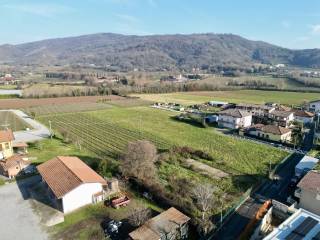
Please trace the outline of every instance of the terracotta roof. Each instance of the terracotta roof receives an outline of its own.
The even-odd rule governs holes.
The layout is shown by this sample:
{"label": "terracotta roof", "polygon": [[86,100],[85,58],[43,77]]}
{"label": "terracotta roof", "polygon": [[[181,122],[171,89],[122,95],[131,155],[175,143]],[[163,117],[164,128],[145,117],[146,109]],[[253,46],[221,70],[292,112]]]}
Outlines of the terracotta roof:
{"label": "terracotta roof", "polygon": [[252,104],[244,103],[240,103],[236,105],[236,107],[243,108],[252,108],[266,110],[271,110],[275,108],[275,107],[259,104]]}
{"label": "terracotta roof", "polygon": [[135,240],[159,240],[163,234],[163,232],[170,232],[177,229],[179,225],[180,226],[184,224],[190,220],[190,218],[182,213],[176,209],[172,207],[171,208],[165,211],[153,218],[147,221],[145,224],[129,234],[130,237]]}
{"label": "terracotta roof", "polygon": [[224,115],[233,117],[240,118],[252,115],[253,114],[248,113],[248,112],[237,109],[226,109],[228,110],[221,111],[217,114],[222,115]]}
{"label": "terracotta roof", "polygon": [[106,180],[104,179],[92,169],[81,160],[77,157],[69,157],[59,156],[44,163],[40,164],[37,168],[42,177],[51,189],[57,198],[62,198],[66,194],[77,187],[84,183],[97,183],[106,184]]}
{"label": "terracotta roof", "polygon": [[297,187],[302,189],[307,190],[318,193],[320,193],[320,172],[316,171],[309,171],[302,179],[298,184]]}
{"label": "terracotta roof", "polygon": [[28,144],[24,142],[15,142],[17,143],[13,143],[13,147],[16,148],[24,147],[28,147]]}
{"label": "terracotta roof", "polygon": [[285,134],[292,131],[290,130],[292,129],[282,127],[280,126],[271,125],[255,124],[249,129],[256,129],[261,131],[265,133],[271,133],[277,135],[281,135]]}
{"label": "terracotta roof", "polygon": [[290,116],[293,112],[291,111],[282,111],[276,110],[272,112],[271,111],[271,115],[273,115],[279,117],[283,117],[285,118]]}
{"label": "terracotta roof", "polygon": [[282,111],[290,111],[293,109],[291,107],[283,106],[285,105],[280,105],[277,109],[277,110]]}
{"label": "terracotta roof", "polygon": [[315,114],[307,111],[301,110],[295,110],[294,112],[295,116],[302,117],[310,117],[310,118],[314,117]]}
{"label": "terracotta roof", "polygon": [[1,130],[0,133],[0,143],[12,141],[14,140],[14,136],[12,130],[10,129],[6,130]]}
{"label": "terracotta roof", "polygon": [[7,171],[9,168],[19,166],[19,162],[20,164],[23,163],[24,165],[28,165],[32,163],[31,162],[30,160],[26,160],[22,159],[26,156],[22,155],[13,155],[13,156],[1,161],[0,160],[0,164],[5,171]]}

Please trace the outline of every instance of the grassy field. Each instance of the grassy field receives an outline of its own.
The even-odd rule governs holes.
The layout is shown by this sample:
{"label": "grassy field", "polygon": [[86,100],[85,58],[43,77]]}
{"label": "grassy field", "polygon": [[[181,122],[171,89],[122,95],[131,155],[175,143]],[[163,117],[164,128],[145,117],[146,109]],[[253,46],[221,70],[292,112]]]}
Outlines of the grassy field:
{"label": "grassy field", "polygon": [[13,113],[9,111],[0,111],[0,129],[10,128],[11,129],[14,131],[17,131],[24,130],[27,128],[31,128],[27,123],[23,121]]}
{"label": "grassy field", "polygon": [[46,124],[51,119],[54,129],[68,129],[71,138],[77,139],[81,139],[82,146],[87,149],[100,159],[112,159],[116,161],[128,142],[140,139],[147,139],[153,142],[160,149],[166,149],[176,146],[187,146],[207,152],[213,157],[213,161],[205,161],[204,163],[210,166],[221,170],[229,174],[229,178],[217,179],[211,178],[202,174],[194,169],[183,166],[178,162],[166,163],[161,164],[158,173],[164,184],[169,184],[171,176],[181,179],[185,178],[197,182],[209,182],[227,192],[230,196],[228,204],[231,204],[248,188],[257,182],[258,179],[267,175],[269,163],[275,165],[288,154],[277,149],[263,145],[237,139],[223,135],[212,128],[202,128],[177,121],[172,118],[174,116],[171,112],[161,111],[147,107],[132,107],[128,108],[114,107],[109,109],[95,112],[62,114],[51,115],[38,118]]}
{"label": "grassy field", "polygon": [[147,94],[135,95],[142,99],[151,101],[156,102],[174,102],[187,105],[193,104],[197,104],[205,102],[212,100],[224,101],[238,103],[256,103],[275,102],[288,105],[296,105],[303,104],[304,101],[316,100],[320,97],[319,93],[308,93],[292,92],[272,91],[250,90],[239,90],[235,91],[223,91],[201,92],[187,92],[179,93],[157,94]]}

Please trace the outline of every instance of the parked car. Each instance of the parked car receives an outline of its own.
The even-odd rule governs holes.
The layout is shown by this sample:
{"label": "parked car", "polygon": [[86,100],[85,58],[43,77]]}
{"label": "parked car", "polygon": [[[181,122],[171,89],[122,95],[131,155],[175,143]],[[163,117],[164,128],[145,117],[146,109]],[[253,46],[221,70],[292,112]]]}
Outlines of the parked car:
{"label": "parked car", "polygon": [[117,237],[115,236],[119,233],[119,229],[122,225],[122,222],[120,221],[112,220],[108,222],[103,222],[102,224],[105,236],[108,237]]}

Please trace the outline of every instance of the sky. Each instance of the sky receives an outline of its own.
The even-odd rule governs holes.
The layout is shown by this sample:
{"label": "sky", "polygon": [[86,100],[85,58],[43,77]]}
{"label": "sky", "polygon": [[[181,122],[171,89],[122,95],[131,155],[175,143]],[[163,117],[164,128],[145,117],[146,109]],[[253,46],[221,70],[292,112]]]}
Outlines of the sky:
{"label": "sky", "polygon": [[0,44],[15,44],[51,38],[65,37],[96,33],[108,32],[135,35],[208,33],[233,33],[252,40],[260,40],[281,46],[295,49],[314,48],[320,48],[320,0],[0,0]]}

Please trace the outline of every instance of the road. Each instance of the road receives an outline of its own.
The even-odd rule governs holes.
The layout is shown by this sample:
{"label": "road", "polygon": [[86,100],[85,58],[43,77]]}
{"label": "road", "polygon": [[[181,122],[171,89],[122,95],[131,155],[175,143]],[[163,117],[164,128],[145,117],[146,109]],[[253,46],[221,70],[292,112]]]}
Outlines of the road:
{"label": "road", "polygon": [[42,140],[46,138],[50,137],[50,132],[48,128],[42,124],[36,121],[31,118],[26,114],[23,112],[19,110],[0,110],[1,111],[10,111],[14,113],[15,114],[29,125],[33,128],[32,129],[28,131],[20,131],[14,132],[15,141],[13,142],[32,142]]}
{"label": "road", "polygon": [[247,224],[249,223],[250,219],[254,217],[257,211],[266,199],[274,199],[281,202],[285,203],[290,193],[288,190],[288,187],[291,179],[294,175],[294,170],[297,163],[301,160],[304,155],[302,154],[294,153],[275,173],[276,177],[277,175],[280,180],[274,181],[269,180],[265,183],[253,193],[252,193],[250,198],[243,204],[240,207],[225,224],[223,228],[214,235],[213,239],[228,239],[226,240],[236,239],[242,232]]}
{"label": "road", "polygon": [[33,177],[26,180],[22,180],[18,183],[11,183],[0,187],[0,199],[1,203],[0,210],[0,239],[3,240],[21,239],[26,240],[43,240],[48,239],[46,231],[41,227],[39,218],[34,212],[31,206],[30,200],[27,200],[28,196],[26,188],[31,184],[40,180],[36,177]]}

